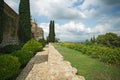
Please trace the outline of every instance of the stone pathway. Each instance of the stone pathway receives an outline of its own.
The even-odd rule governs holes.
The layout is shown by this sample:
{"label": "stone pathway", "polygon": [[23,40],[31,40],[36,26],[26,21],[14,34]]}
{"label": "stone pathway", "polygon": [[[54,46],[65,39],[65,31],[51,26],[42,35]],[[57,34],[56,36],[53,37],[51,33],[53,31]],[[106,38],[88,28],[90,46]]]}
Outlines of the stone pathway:
{"label": "stone pathway", "polygon": [[[40,77],[45,75],[43,74],[44,72],[46,77],[47,73],[48,69],[47,71],[48,67],[47,69],[48,54],[48,47],[47,45],[44,49],[44,51],[40,52],[37,53],[29,62],[20,74],[17,78],[16,80],[48,80],[46,79],[40,79],[41,78],[43,77]],[[38,79],[36,78],[40,78]]]}
{"label": "stone pathway", "polygon": [[23,70],[19,76],[18,76],[17,80],[85,80],[84,77],[76,75],[77,71],[77,69],[72,67],[70,63],[68,61],[64,61],[63,58],[63,57],[50,43],[48,47],[47,45],[44,49],[44,51],[40,52],[38,52],[35,56],[35,58],[34,56]]}

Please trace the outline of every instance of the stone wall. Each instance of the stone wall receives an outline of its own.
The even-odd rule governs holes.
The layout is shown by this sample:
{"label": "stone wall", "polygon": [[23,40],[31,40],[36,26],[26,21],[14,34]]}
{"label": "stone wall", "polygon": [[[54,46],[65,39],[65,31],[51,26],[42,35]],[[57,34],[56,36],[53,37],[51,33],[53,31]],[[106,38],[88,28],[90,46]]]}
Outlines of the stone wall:
{"label": "stone wall", "polygon": [[82,76],[76,75],[77,71],[77,69],[71,66],[71,63],[67,61],[64,61],[63,56],[50,44],[49,43],[49,47],[48,62],[48,69],[49,67],[48,76],[49,74],[48,80],[84,80],[86,79]]}
{"label": "stone wall", "polygon": [[[10,7],[5,3],[4,4],[5,21],[5,25],[3,35],[3,39],[1,45],[0,43],[0,47],[3,47],[7,45],[18,44],[19,44],[19,42],[17,32],[19,24],[19,15]],[[44,33],[42,28],[38,27],[36,22],[34,21],[35,22],[31,22],[32,28],[31,26],[32,33],[34,37],[36,40],[43,39],[43,37]]]}
{"label": "stone wall", "polygon": [[43,34],[44,36],[44,32],[42,28],[38,27],[37,23],[35,21],[31,21],[31,25],[32,25],[31,29],[32,31],[33,37],[37,40],[43,39],[44,38]]}
{"label": "stone wall", "polygon": [[1,46],[3,46],[13,44],[18,44],[18,38],[17,34],[18,24],[19,17],[17,13],[5,3],[4,2],[4,6],[5,20],[5,25],[3,35],[3,39],[1,44],[0,45]]}

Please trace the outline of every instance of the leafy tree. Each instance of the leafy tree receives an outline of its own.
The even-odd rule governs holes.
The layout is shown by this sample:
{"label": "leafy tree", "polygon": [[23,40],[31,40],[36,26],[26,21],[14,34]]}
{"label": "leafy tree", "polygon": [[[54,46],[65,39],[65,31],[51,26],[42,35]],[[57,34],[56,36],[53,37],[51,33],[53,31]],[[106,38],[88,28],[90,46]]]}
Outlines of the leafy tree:
{"label": "leafy tree", "polygon": [[120,37],[118,36],[116,35],[118,34],[113,33],[109,32],[111,33],[107,33],[104,35],[98,35],[97,39],[97,43],[110,47],[120,47]]}
{"label": "leafy tree", "polygon": [[3,36],[4,23],[4,0],[0,0],[0,44],[2,42]]}
{"label": "leafy tree", "polygon": [[19,39],[21,43],[24,43],[31,39],[32,35],[31,37],[31,28],[30,15],[30,7],[29,0],[20,0],[19,11],[19,24],[18,33]]}
{"label": "leafy tree", "polygon": [[51,20],[49,26],[49,40],[48,38],[49,42],[55,42],[55,34],[54,25],[54,21]]}
{"label": "leafy tree", "polygon": [[[92,45],[92,44],[91,40],[88,40],[88,38],[85,42],[86,45]],[[92,38],[91,37],[91,39],[92,39]]]}

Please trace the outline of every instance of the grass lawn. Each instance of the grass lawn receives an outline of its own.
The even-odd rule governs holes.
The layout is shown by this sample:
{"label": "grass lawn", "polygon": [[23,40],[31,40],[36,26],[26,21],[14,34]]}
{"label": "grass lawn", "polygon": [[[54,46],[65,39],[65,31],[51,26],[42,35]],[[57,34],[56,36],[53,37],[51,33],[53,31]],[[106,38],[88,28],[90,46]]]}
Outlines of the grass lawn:
{"label": "grass lawn", "polygon": [[70,49],[59,45],[60,44],[53,44],[56,49],[64,56],[64,59],[70,62],[71,62],[72,66],[76,68],[77,68],[78,72],[77,74],[80,75],[84,76],[86,80],[120,80],[120,69],[115,67],[106,65],[103,63],[98,61],[98,60],[90,58],[89,56],[85,55],[82,54],[82,53],[75,50]]}

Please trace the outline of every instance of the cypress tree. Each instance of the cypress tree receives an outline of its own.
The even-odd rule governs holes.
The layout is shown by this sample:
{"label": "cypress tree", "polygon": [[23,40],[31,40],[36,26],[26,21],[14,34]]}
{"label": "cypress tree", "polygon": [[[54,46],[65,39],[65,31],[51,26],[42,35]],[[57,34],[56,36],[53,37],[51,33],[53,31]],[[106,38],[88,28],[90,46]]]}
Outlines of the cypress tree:
{"label": "cypress tree", "polygon": [[49,26],[49,42],[55,42],[55,32],[54,25],[54,21],[51,20]]}
{"label": "cypress tree", "polygon": [[52,21],[51,19],[49,26],[49,31],[48,42],[51,42],[52,38],[51,34],[52,30]]}
{"label": "cypress tree", "polygon": [[21,43],[25,43],[26,42],[32,38],[31,32],[31,28],[30,15],[30,7],[29,0],[20,0],[19,11],[19,21],[18,34],[19,39]]}
{"label": "cypress tree", "polygon": [[52,24],[53,28],[52,26],[53,30],[52,28],[53,31],[52,32],[53,40],[51,41],[55,42],[55,27],[54,20]]}
{"label": "cypress tree", "polygon": [[3,39],[3,35],[4,23],[4,0],[0,0],[0,43],[1,43]]}
{"label": "cypress tree", "polygon": [[93,36],[93,41],[95,44],[96,41],[95,36]]}

